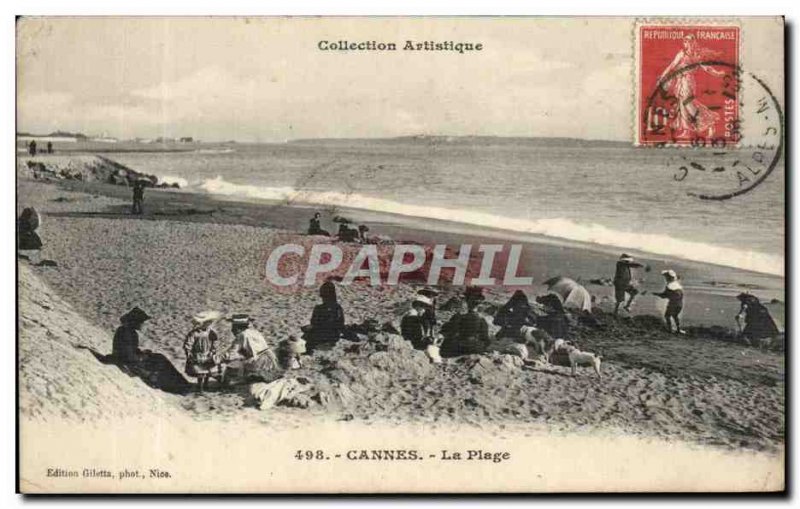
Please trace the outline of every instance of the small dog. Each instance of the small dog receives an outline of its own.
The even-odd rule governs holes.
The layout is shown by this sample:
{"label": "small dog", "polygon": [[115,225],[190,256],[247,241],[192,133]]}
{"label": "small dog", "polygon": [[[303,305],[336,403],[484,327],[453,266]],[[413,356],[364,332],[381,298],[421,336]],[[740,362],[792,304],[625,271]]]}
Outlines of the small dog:
{"label": "small dog", "polygon": [[591,365],[599,378],[602,378],[600,370],[602,360],[602,356],[587,352],[583,352],[576,347],[566,342],[561,347],[568,353],[572,374],[574,377],[578,365]]}
{"label": "small dog", "polygon": [[542,354],[547,354],[546,345],[546,338],[547,334],[536,327],[524,325],[520,329],[520,335],[525,341],[525,345],[528,345],[531,355]]}

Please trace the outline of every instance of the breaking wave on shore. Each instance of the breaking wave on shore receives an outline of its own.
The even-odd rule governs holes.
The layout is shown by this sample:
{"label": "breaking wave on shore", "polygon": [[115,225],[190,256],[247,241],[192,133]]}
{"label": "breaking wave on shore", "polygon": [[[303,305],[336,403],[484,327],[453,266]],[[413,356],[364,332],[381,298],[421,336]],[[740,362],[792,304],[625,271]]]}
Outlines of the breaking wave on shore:
{"label": "breaking wave on shore", "polygon": [[784,276],[784,256],[733,248],[676,238],[661,234],[637,233],[615,230],[596,223],[580,223],[564,218],[549,218],[536,220],[506,217],[480,211],[408,204],[352,193],[297,190],[291,187],[272,187],[234,184],[218,176],[214,179],[208,179],[193,187],[207,193],[251,200],[266,200],[311,205],[344,207],[418,218],[432,219],[545,236],[631,250],[635,250],[692,261],[707,263],[778,276]]}

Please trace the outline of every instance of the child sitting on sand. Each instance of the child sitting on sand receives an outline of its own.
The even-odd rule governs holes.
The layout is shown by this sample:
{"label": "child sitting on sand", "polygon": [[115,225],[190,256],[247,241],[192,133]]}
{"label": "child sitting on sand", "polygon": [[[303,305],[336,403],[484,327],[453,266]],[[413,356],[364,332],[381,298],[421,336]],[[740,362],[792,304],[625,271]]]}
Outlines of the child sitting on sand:
{"label": "child sitting on sand", "polygon": [[672,333],[672,320],[675,324],[675,333],[686,334],[680,327],[680,321],[679,316],[683,307],[683,300],[684,294],[682,286],[678,281],[678,277],[674,270],[669,270],[661,271],[666,281],[666,286],[663,292],[652,294],[658,297],[669,300],[664,314],[667,328]]}
{"label": "child sitting on sand", "polygon": [[218,311],[205,311],[196,315],[192,319],[195,325],[187,335],[184,342],[183,347],[187,359],[185,370],[188,375],[196,377],[198,382],[198,389],[201,393],[205,387],[209,377],[214,377],[221,381],[224,377],[226,367],[221,362],[221,357],[217,354],[218,334],[212,326],[223,317]]}

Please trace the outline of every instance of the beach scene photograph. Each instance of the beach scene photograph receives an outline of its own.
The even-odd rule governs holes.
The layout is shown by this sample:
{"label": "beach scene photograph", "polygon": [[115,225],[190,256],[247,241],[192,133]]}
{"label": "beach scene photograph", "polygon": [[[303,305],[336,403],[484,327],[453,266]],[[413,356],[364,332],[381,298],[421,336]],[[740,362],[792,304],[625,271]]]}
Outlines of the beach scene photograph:
{"label": "beach scene photograph", "polygon": [[782,17],[736,18],[710,21],[603,18],[19,17],[16,26],[16,236],[18,410],[21,490],[26,493],[391,493],[703,491],[783,491],[786,441],[786,182],[783,151],[784,27]]}

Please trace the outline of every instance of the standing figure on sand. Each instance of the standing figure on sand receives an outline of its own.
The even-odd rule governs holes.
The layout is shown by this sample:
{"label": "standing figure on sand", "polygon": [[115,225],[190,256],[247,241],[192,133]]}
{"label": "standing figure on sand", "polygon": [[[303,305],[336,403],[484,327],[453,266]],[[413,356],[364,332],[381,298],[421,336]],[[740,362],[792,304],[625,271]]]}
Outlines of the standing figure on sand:
{"label": "standing figure on sand", "polygon": [[132,208],[132,213],[138,215],[143,214],[143,206],[144,194],[145,182],[142,180],[136,180],[133,185]]}
{"label": "standing figure on sand", "polygon": [[639,293],[635,283],[636,279],[633,278],[632,269],[637,268],[642,268],[643,265],[635,261],[633,257],[623,252],[616,264],[615,274],[613,282],[615,290],[615,298],[616,302],[614,314],[617,314],[620,306],[624,303],[623,309],[629,312],[635,296]]}
{"label": "standing figure on sand", "polygon": [[665,281],[665,288],[662,292],[652,294],[668,301],[664,316],[668,331],[673,332],[672,327],[672,321],[675,325],[675,334],[685,334],[685,331],[680,328],[680,314],[683,308],[683,299],[684,297],[683,288],[675,271],[670,269],[662,271]]}

